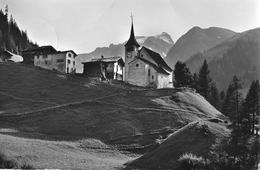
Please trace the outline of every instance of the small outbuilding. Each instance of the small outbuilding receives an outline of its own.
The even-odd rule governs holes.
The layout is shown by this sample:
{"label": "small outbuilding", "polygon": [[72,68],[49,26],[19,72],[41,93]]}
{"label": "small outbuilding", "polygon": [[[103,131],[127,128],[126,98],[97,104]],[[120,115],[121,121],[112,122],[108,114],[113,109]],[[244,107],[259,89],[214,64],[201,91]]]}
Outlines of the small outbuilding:
{"label": "small outbuilding", "polygon": [[13,53],[7,50],[0,50],[0,62],[21,62],[23,61],[23,57],[19,55]]}
{"label": "small outbuilding", "polygon": [[96,77],[102,79],[102,80],[109,79],[123,80],[123,74],[124,62],[122,58],[120,57],[114,57],[104,58],[102,55],[101,58],[96,58],[86,62],[81,63],[84,65],[83,71],[83,75],[87,76],[88,77]]}

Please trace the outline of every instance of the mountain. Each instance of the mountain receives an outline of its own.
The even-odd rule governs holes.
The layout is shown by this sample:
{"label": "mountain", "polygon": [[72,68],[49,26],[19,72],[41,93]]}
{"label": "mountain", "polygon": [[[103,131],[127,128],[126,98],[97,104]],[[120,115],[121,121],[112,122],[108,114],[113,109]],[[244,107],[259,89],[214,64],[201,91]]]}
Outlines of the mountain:
{"label": "mountain", "polygon": [[234,75],[239,76],[242,82],[243,87],[247,88],[254,79],[260,79],[260,28],[256,28],[251,30],[236,34],[236,35],[228,39],[212,48],[200,53],[193,55],[190,59],[186,61],[187,66],[191,69],[192,72],[197,72],[199,69],[203,61],[206,59],[208,63],[211,77],[216,81],[218,87],[222,90],[226,88]]}
{"label": "mountain", "polygon": [[[136,38],[138,42],[141,46],[144,46],[153,50],[159,53],[162,57],[166,57],[167,51],[171,48],[174,43],[170,35],[164,32],[160,34],[153,36],[137,36]],[[109,47],[97,47],[94,51],[89,53],[79,54],[77,58],[76,63],[77,72],[81,72],[83,71],[83,67],[81,63],[82,62],[90,60],[92,58],[100,58],[101,54],[105,57],[120,56],[124,57],[124,43],[116,44],[110,44]]]}
{"label": "mountain", "polygon": [[173,47],[172,46],[167,55],[166,60],[173,69],[175,64],[178,60],[181,61],[186,61],[191,56],[199,52],[202,52],[208,49],[213,47],[236,34],[236,33],[230,30],[216,27],[212,27],[204,29],[201,28],[196,26],[191,29],[177,40]]}
{"label": "mountain", "polygon": [[37,44],[34,43],[30,41],[27,35],[27,32],[20,29],[18,25],[16,23],[12,16],[11,15],[10,20],[8,16],[8,11],[7,6],[5,12],[3,12],[0,8],[0,49],[2,49],[10,51],[16,54],[25,49],[33,47],[37,47]]}

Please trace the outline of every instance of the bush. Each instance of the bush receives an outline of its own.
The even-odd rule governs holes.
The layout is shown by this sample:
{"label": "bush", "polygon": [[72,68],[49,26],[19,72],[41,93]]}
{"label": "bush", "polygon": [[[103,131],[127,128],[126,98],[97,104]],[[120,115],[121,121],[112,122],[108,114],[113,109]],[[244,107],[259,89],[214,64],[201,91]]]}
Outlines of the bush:
{"label": "bush", "polygon": [[179,157],[178,161],[180,164],[180,169],[183,170],[204,170],[208,169],[208,167],[207,169],[208,165],[207,161],[204,158],[196,156],[195,154],[190,153],[186,153]]}
{"label": "bush", "polygon": [[22,169],[34,169],[32,165],[26,163],[22,165],[21,168]]}
{"label": "bush", "polygon": [[24,164],[20,166],[16,161],[8,159],[6,156],[1,153],[0,154],[0,169],[34,169],[33,166],[26,163],[24,163]]}
{"label": "bush", "polygon": [[7,159],[4,155],[0,153],[0,168],[7,168],[8,169],[17,168],[17,163],[15,161]]}

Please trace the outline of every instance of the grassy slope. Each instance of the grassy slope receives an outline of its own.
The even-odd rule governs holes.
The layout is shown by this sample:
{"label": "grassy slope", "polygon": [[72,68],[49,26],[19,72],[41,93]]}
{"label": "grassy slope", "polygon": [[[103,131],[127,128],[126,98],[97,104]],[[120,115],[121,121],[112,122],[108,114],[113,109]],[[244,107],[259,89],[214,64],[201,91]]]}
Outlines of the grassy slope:
{"label": "grassy slope", "polygon": [[[0,64],[0,128],[7,128],[18,130],[12,133],[6,132],[3,134],[18,137],[32,138],[30,140],[38,139],[77,142],[82,139],[91,138],[99,139],[108,144],[141,145],[148,145],[152,143],[160,136],[164,136],[170,133],[169,129],[176,129],[194,121],[209,119],[213,117],[221,117],[222,115],[215,109],[201,96],[189,90],[167,89],[153,90],[145,89],[127,85],[119,82],[105,83],[87,79],[82,77],[72,77],[33,67],[19,64]],[[41,109],[73,102],[75,103],[54,109],[52,108],[46,110],[38,111]],[[41,153],[34,150],[27,155],[38,155]],[[19,156],[21,153],[13,151]],[[16,146],[13,144],[9,149]]]}
{"label": "grassy slope", "polygon": [[[0,144],[1,152],[5,153],[5,155],[11,158],[21,164],[25,162],[31,165],[35,168],[49,168],[70,169],[74,168],[81,169],[113,169],[117,167],[122,167],[124,162],[132,159],[132,158],[114,150],[94,149],[90,149],[86,147],[82,147],[82,143],[78,142],[52,141],[29,139],[0,134]],[[91,142],[91,146],[101,145],[104,147],[105,144],[100,144],[102,143],[91,139],[87,144]]]}
{"label": "grassy slope", "polygon": [[[127,164],[131,167],[138,167],[152,169],[170,169],[170,168],[174,169],[178,167],[178,163],[177,161],[180,156],[185,153],[193,153],[199,156],[205,156],[209,153],[210,148],[217,138],[229,135],[229,131],[223,125],[206,121],[195,121],[183,127],[172,134],[162,143],[159,147],[152,151],[147,153],[141,157]],[[204,125],[206,128],[202,128]]]}

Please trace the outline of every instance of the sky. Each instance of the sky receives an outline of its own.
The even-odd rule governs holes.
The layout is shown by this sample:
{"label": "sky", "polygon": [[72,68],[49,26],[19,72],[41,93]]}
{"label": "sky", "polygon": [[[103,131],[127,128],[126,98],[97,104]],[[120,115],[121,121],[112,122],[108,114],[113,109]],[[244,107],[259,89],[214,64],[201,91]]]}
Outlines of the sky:
{"label": "sky", "polygon": [[73,50],[77,53],[87,53],[92,51],[97,47],[109,46],[111,43],[116,44],[124,42],[129,38],[131,22],[130,14],[134,15],[134,23],[135,35],[142,36],[140,35],[149,36],[159,34],[163,32],[169,33],[174,41],[194,26],[198,26],[202,28],[206,28],[214,26],[230,29],[237,32],[241,32],[258,27],[260,27],[260,0],[0,0],[0,8],[4,9],[5,5],[8,5],[9,11],[21,29],[26,30],[30,39],[40,45],[51,45],[58,50]]}

